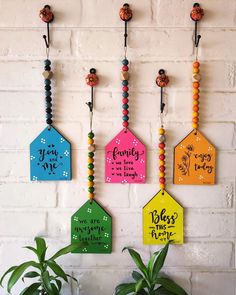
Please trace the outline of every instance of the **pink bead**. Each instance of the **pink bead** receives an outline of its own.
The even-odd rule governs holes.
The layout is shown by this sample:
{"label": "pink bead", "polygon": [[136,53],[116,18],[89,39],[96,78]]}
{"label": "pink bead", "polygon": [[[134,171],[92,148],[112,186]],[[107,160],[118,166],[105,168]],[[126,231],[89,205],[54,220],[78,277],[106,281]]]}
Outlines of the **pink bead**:
{"label": "pink bead", "polygon": [[121,124],[125,127],[128,127],[129,123],[126,121],[125,121]]}
{"label": "pink bead", "polygon": [[127,86],[123,86],[122,89],[123,92],[128,92],[129,88]]}
{"label": "pink bead", "polygon": [[123,98],[122,100],[123,104],[127,104],[129,102],[128,98]]}
{"label": "pink bead", "polygon": [[165,159],[165,155],[161,154],[163,155],[159,155],[159,159],[163,161]]}
{"label": "pink bead", "polygon": [[125,65],[122,67],[122,71],[128,71],[129,69],[129,67]]}
{"label": "pink bead", "polygon": [[123,115],[128,115],[129,113],[129,111],[125,109],[122,111]]}

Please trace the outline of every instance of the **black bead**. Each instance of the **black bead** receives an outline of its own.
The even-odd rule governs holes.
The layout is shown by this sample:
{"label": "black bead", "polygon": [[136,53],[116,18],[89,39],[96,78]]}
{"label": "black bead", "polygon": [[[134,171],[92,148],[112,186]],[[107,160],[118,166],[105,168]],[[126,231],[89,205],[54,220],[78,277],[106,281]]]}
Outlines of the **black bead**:
{"label": "black bead", "polygon": [[50,66],[46,66],[44,67],[45,71],[50,71],[51,69],[51,67]]}
{"label": "black bead", "polygon": [[49,102],[47,102],[46,105],[47,108],[51,108],[52,106],[53,105]]}
{"label": "black bead", "polygon": [[46,108],[46,113],[52,113],[52,109],[50,108]]}
{"label": "black bead", "polygon": [[52,124],[53,120],[52,122],[52,119],[47,119],[46,122],[48,124]]}
{"label": "black bead", "polygon": [[46,102],[49,102],[49,104],[52,100],[53,99],[49,96],[46,97]]}
{"label": "black bead", "polygon": [[49,85],[45,85],[44,89],[45,87],[45,91],[46,89],[47,91],[51,90],[51,86]]}
{"label": "black bead", "polygon": [[50,85],[51,84],[51,80],[49,79],[45,79],[44,81],[45,85]]}
{"label": "black bead", "polygon": [[47,113],[46,116],[47,119],[51,119],[52,118],[52,114]]}
{"label": "black bead", "polygon": [[44,60],[45,67],[46,66],[50,66],[51,65],[51,61],[48,59]]}

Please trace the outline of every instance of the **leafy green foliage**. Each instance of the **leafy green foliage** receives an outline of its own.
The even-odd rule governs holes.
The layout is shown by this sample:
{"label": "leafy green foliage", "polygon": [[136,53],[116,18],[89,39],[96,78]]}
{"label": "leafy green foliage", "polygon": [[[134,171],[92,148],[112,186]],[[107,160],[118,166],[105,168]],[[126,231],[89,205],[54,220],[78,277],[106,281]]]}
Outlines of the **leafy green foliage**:
{"label": "leafy green foliage", "polygon": [[[81,247],[87,246],[87,243],[75,243],[67,246],[63,248],[54,254],[51,258],[47,259],[46,258],[47,247],[44,239],[40,237],[36,237],[35,240],[36,244],[36,248],[29,246],[23,247],[35,253],[36,255],[37,261],[28,261],[21,264],[17,266],[13,266],[8,269],[2,276],[0,280],[1,287],[4,279],[8,274],[11,274],[8,280],[7,285],[7,290],[10,294],[13,287],[19,280],[21,277],[23,282],[29,278],[38,279],[38,281],[25,288],[19,295],[59,295],[62,285],[61,279],[68,283],[68,277],[76,281],[77,280],[64,272],[64,270],[54,261],[59,257],[65,255]],[[29,268],[33,268],[35,270],[26,272]]]}
{"label": "leafy green foliage", "polygon": [[164,264],[168,251],[169,245],[169,241],[160,251],[153,253],[146,267],[139,253],[133,249],[128,247],[124,248],[123,251],[127,250],[135,263],[137,267],[141,272],[135,271],[132,272],[132,276],[135,282],[133,283],[126,283],[118,285],[115,290],[115,295],[126,295],[130,294],[135,295],[188,295],[183,288],[182,288],[172,280],[168,278],[161,277],[160,272]]}

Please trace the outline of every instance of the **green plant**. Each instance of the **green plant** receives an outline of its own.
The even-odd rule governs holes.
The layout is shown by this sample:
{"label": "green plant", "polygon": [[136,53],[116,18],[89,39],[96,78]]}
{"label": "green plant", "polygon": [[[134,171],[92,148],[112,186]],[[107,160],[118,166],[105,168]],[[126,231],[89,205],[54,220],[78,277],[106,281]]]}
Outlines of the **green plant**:
{"label": "green plant", "polygon": [[[29,246],[23,247],[33,251],[36,255],[38,261],[28,261],[21,264],[17,266],[13,266],[8,269],[3,275],[0,280],[0,284],[2,287],[2,283],[6,275],[11,274],[7,284],[7,289],[9,293],[11,293],[11,289],[17,282],[21,277],[23,281],[27,278],[32,278],[37,280],[29,286],[24,289],[19,295],[59,295],[62,285],[61,279],[67,282],[69,277],[76,281],[77,280],[64,272],[64,270],[54,261],[59,257],[65,255],[83,246],[87,245],[87,243],[77,243],[69,245],[63,248],[57,252],[50,258],[46,260],[46,254],[47,248],[46,243],[44,239],[40,237],[36,237],[35,240],[36,244],[36,248]],[[34,267],[34,271],[31,270],[25,273],[26,269]]]}
{"label": "green plant", "polygon": [[140,254],[133,249],[128,247],[124,247],[123,251],[127,249],[133,260],[138,268],[142,272],[133,271],[132,276],[135,282],[129,283],[124,283],[117,286],[115,294],[118,295],[134,294],[141,295],[187,295],[187,293],[177,284],[172,280],[168,278],[160,276],[160,271],[164,265],[165,259],[167,255],[169,246],[169,241],[160,251],[153,253],[147,265],[144,264],[140,255]]}

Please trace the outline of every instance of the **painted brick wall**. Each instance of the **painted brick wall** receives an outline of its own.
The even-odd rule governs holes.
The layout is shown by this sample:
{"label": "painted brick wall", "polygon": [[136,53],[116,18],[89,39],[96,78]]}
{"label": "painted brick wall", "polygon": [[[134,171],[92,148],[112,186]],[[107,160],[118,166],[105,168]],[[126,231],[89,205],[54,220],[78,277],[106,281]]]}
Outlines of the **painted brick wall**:
{"label": "painted brick wall", "polygon": [[[135,15],[130,23],[128,56],[131,61],[131,127],[148,147],[147,185],[104,185],[104,145],[121,129],[120,81],[119,76],[123,51],[123,23],[119,20],[118,11],[124,2],[116,0],[51,0],[48,4],[52,5],[56,17],[52,27],[52,40],[51,57],[55,74],[55,124],[73,144],[73,182],[30,183],[29,178],[29,144],[45,125],[42,71],[45,48],[42,36],[45,32],[45,26],[38,17],[38,12],[45,2],[40,0],[1,0],[0,37],[0,230],[0,272],[12,265],[31,257],[21,246],[32,243],[34,235],[46,236],[52,250],[69,243],[71,214],[86,200],[86,153],[88,125],[88,109],[85,103],[89,97],[89,90],[83,79],[91,67],[95,67],[100,77],[100,83],[96,90],[96,101],[94,119],[98,151],[96,155],[96,186],[97,198],[113,216],[114,228],[114,247],[112,255],[73,255],[61,259],[61,263],[80,280],[80,285],[65,286],[63,295],[111,295],[119,282],[128,280],[130,271],[134,266],[126,253],[120,253],[125,245],[135,246],[147,259],[150,253],[159,247],[142,246],[142,206],[158,191],[157,176],[157,136],[159,105],[159,92],[154,82],[159,68],[165,68],[171,80],[168,90],[167,114],[165,118],[168,135],[168,165],[167,170],[168,182],[171,183],[172,161],[172,147],[191,129],[191,62],[193,58],[193,46],[191,42],[193,25],[189,15],[193,0],[129,0]],[[185,208],[185,231],[186,243],[182,246],[172,246],[166,264],[165,273],[172,275],[191,295],[235,295],[235,206],[236,144],[235,140],[236,94],[235,74],[236,60],[236,0],[203,0],[202,5],[205,10],[205,16],[201,23],[201,47],[199,51],[202,77],[201,114],[202,130],[218,149],[217,172],[217,184],[213,186],[176,186],[169,184],[169,190]],[[14,294],[19,294],[19,284]],[[0,294],[6,295],[0,288]]]}

